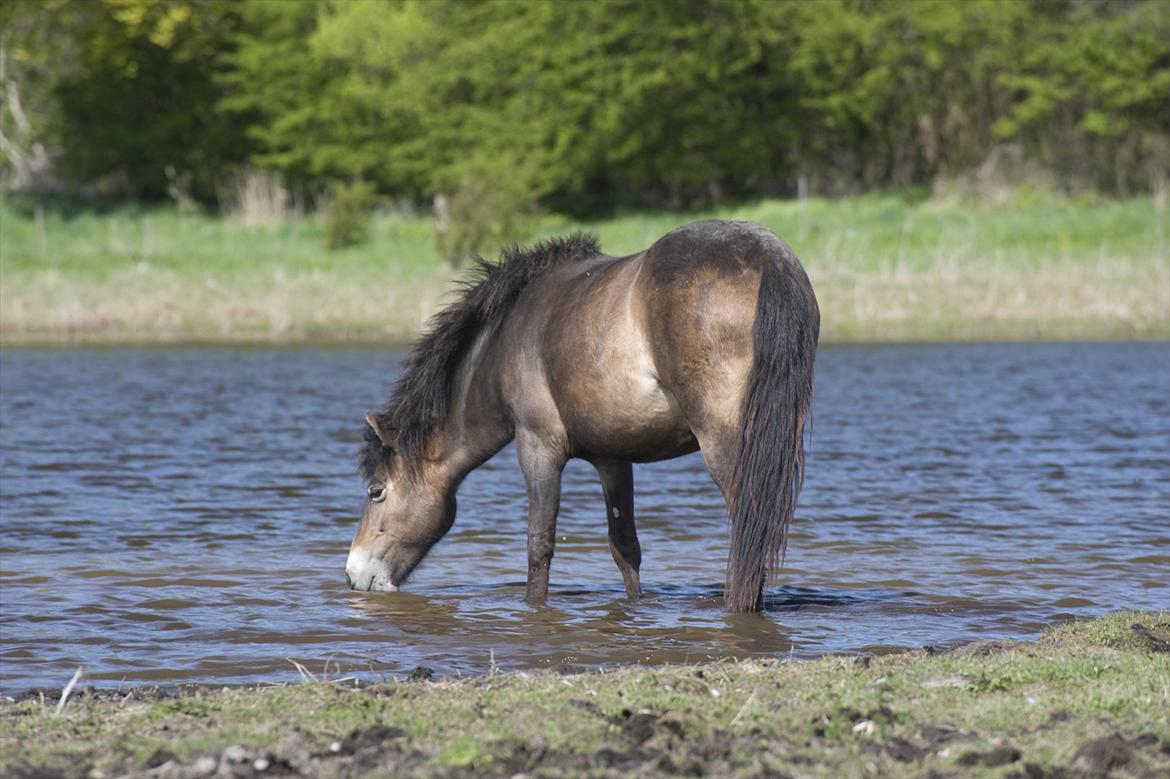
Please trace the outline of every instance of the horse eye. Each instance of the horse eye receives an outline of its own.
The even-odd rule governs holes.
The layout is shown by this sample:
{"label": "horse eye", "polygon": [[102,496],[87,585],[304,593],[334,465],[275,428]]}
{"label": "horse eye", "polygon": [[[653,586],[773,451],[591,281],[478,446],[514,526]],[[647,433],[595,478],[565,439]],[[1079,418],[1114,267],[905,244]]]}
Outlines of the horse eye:
{"label": "horse eye", "polygon": [[368,489],[368,495],[370,500],[374,502],[380,502],[385,499],[387,492],[386,486],[381,484],[370,485]]}

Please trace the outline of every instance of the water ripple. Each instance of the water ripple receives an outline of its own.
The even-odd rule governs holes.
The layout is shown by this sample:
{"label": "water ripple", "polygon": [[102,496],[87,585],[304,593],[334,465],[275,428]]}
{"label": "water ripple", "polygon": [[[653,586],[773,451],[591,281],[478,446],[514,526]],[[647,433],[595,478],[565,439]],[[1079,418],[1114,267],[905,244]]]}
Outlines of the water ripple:
{"label": "water ripple", "polygon": [[628,603],[607,547],[600,489],[592,467],[575,461],[566,470],[550,604],[542,609],[524,604],[525,492],[511,446],[471,476],[461,490],[457,524],[400,594],[352,593],[341,575],[363,494],[353,463],[363,411],[383,398],[401,354],[369,348],[150,348],[16,349],[0,353],[0,689],[62,685],[82,662],[99,682],[235,682],[299,678],[290,656],[316,673],[382,675],[426,664],[443,673],[480,673],[497,667],[593,667],[624,663],[686,662],[715,657],[863,652],[1033,635],[1047,622],[1126,608],[1170,608],[1170,348],[1163,344],[832,346],[818,356],[818,391],[806,489],[783,571],[767,594],[768,616],[728,615],[720,607],[727,534],[722,502],[698,456],[635,468],[645,599]]}

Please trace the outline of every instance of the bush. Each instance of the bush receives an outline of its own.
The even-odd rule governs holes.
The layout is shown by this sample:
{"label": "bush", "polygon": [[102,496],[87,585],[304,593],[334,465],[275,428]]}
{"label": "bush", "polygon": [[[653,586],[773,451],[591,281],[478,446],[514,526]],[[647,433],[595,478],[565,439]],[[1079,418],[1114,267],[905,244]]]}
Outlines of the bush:
{"label": "bush", "polygon": [[326,244],[328,249],[335,250],[358,245],[368,241],[370,224],[370,212],[376,203],[375,190],[371,183],[363,181],[355,181],[334,188],[325,208],[326,218]]}
{"label": "bush", "polygon": [[527,177],[517,172],[493,176],[482,170],[464,177],[453,193],[436,195],[434,202],[434,225],[438,252],[457,269],[468,259],[487,253],[493,253],[504,246],[519,242],[528,236],[538,213],[534,188],[526,185]]}

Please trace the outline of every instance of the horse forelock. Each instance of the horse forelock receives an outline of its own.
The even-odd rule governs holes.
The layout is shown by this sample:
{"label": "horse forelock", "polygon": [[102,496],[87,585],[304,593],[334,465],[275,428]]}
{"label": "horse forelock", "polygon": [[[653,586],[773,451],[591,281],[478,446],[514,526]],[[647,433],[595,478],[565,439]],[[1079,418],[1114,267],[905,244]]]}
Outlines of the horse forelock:
{"label": "horse forelock", "polygon": [[372,481],[380,470],[384,471],[389,469],[393,455],[392,451],[386,448],[373,430],[367,427],[364,432],[363,444],[359,454],[359,468],[366,481]]}
{"label": "horse forelock", "polygon": [[[505,250],[498,265],[478,257],[471,276],[463,285],[462,295],[431,318],[423,335],[415,342],[391,391],[387,405],[378,415],[379,426],[395,440],[395,448],[409,471],[416,473],[428,442],[448,418],[457,371],[478,334],[503,318],[529,283],[552,268],[563,263],[596,257],[601,253],[598,238],[584,233],[576,233],[566,237],[542,241],[526,251],[514,246]],[[372,430],[367,428],[359,464],[366,479],[371,480],[380,468],[389,468],[395,452],[388,449]]]}

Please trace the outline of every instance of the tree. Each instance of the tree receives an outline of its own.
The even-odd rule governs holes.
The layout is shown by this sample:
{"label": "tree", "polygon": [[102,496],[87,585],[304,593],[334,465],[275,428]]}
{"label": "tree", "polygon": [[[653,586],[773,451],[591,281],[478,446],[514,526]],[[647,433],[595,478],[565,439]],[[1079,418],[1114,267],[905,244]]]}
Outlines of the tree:
{"label": "tree", "polygon": [[20,66],[14,77],[19,90],[43,104],[37,113],[39,142],[59,148],[58,173],[113,193],[144,198],[159,198],[168,194],[209,198],[222,166],[242,153],[242,135],[228,118],[215,110],[219,94],[213,79],[214,66],[237,19],[234,5],[205,0],[23,0],[5,13],[5,49]]}
{"label": "tree", "polygon": [[340,181],[371,181],[381,194],[427,204],[441,194],[454,210],[494,215],[482,233],[503,241],[515,216],[542,207],[582,213],[630,204],[687,208],[730,198],[795,192],[798,178],[823,195],[925,183],[974,168],[1002,141],[1011,141],[1066,181],[1122,192],[1149,186],[1149,170],[1170,171],[1170,6],[1163,0],[817,0],[696,0],[561,2],[550,0],[19,0],[0,6],[3,81],[16,87],[0,116],[0,144],[13,168],[28,165],[32,148],[60,149],[58,169],[76,181],[146,198],[185,188],[207,200],[226,169],[257,164],[316,192]]}

